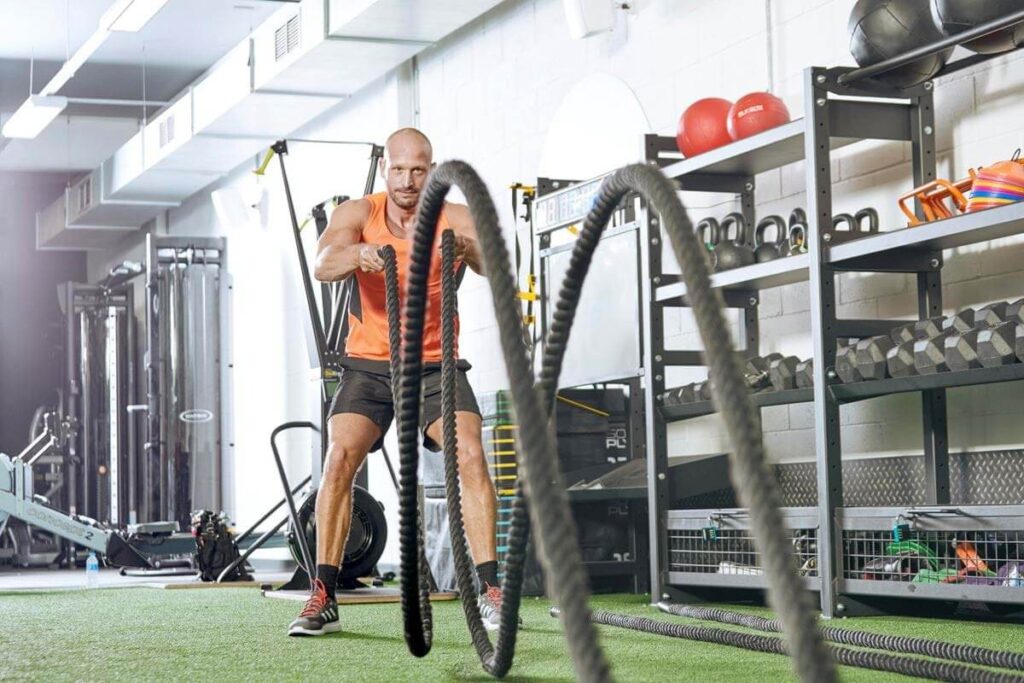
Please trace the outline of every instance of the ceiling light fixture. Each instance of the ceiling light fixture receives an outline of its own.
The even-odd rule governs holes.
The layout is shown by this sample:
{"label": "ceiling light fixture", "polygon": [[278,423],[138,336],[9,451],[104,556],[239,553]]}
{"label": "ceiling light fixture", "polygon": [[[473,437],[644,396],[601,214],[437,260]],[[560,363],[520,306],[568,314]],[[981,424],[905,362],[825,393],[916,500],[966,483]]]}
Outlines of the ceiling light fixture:
{"label": "ceiling light fixture", "polygon": [[97,30],[65,62],[54,76],[40,91],[40,95],[52,95],[58,91],[76,74],[78,69],[83,65],[102,44],[109,34],[107,30]]}
{"label": "ceiling light fixture", "polygon": [[126,32],[136,32],[142,29],[160,10],[169,0],[120,0],[103,15],[100,22],[100,28],[111,31]]}
{"label": "ceiling light fixture", "polygon": [[67,98],[59,96],[50,96],[34,95],[29,97],[5,123],[2,128],[3,137],[30,139],[37,137],[67,107]]}

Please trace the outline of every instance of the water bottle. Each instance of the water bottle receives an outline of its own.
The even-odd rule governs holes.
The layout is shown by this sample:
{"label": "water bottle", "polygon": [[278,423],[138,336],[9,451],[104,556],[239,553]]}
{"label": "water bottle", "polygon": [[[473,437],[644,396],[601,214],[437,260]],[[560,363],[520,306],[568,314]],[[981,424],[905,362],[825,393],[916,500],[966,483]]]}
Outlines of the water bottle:
{"label": "water bottle", "polygon": [[90,589],[99,587],[99,563],[95,553],[91,551],[86,562],[86,587]]}

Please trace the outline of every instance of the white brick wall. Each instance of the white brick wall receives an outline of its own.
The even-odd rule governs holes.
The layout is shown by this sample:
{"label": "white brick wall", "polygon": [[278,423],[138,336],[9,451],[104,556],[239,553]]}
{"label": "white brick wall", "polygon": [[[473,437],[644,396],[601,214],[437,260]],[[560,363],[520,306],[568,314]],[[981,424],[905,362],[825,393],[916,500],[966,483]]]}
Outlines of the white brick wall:
{"label": "white brick wall", "polygon": [[[768,86],[765,0],[683,2],[656,0],[637,17],[629,19],[625,38],[601,36],[585,41],[569,41],[559,0],[508,2],[421,59],[420,95],[424,126],[443,156],[461,155],[482,169],[507,223],[505,185],[535,178],[538,149],[563,91],[587,74],[599,70],[622,78],[635,92],[655,132],[673,136],[679,112],[691,101],[706,96],[733,97]],[[1022,143],[1019,125],[1024,66],[1016,55],[950,78],[936,89],[937,140],[944,173],[1004,158]],[[802,70],[809,65],[850,64],[846,22],[853,0],[775,0],[772,4],[773,69],[776,88],[796,117],[802,110]],[[909,187],[909,144],[877,142],[854,145],[834,154],[835,212],[876,206],[886,227],[902,223],[893,198]],[[959,250],[948,255],[943,284],[947,310],[1024,294],[1024,279],[1016,275],[1024,247],[1013,239],[1006,245]],[[857,454],[919,451],[919,399],[908,395],[843,408],[845,450]],[[841,316],[910,316],[916,313],[915,279],[910,275],[842,275],[838,290]],[[806,355],[810,352],[807,284],[763,293],[760,311],[763,350]],[[813,458],[809,407],[795,405],[787,410],[765,412],[766,441],[770,455],[801,460]],[[471,108],[487,110],[486,119],[461,119],[456,133],[443,121],[450,96],[449,65],[458,55],[480,53],[479,42],[493,41],[500,35],[501,59],[517,68],[510,80],[500,66],[479,59],[457,68]],[[758,212],[786,214],[804,201],[805,174],[802,162],[758,177]],[[718,420],[709,418],[672,426],[670,453],[697,453],[725,448]],[[951,438],[958,449],[973,445],[963,426],[979,410],[962,390],[950,391]],[[699,344],[689,316],[668,312],[665,333],[672,346]],[[478,390],[505,385],[495,349],[489,359],[475,358]],[[1009,404],[989,418],[1000,441],[1017,439],[1009,427],[1016,413]],[[730,204],[703,195],[692,200],[696,216],[725,214]],[[495,161],[491,139],[499,136],[518,153]],[[692,372],[674,371],[669,378],[689,382]],[[491,80],[501,80],[502,88],[488,89]],[[484,371],[497,385],[482,381]]]}
{"label": "white brick wall", "polygon": [[[569,38],[560,0],[509,0],[418,57],[420,125],[433,140],[438,158],[463,158],[476,166],[488,184],[510,237],[512,221],[507,185],[535,180],[547,131],[564,94],[586,75],[600,71],[619,77],[636,93],[654,132],[674,136],[678,115],[692,100],[709,96],[735,97],[768,87],[766,0],[655,0],[611,34],[576,42]],[[936,121],[940,175],[963,175],[967,167],[1004,159],[1023,143],[1020,123],[1024,109],[1024,56],[1012,55],[954,75],[937,84]],[[850,63],[846,22],[855,0],[772,0],[771,34],[774,89],[797,117],[802,114],[803,68]],[[910,186],[908,145],[902,143],[861,143],[838,152],[832,162],[836,211],[854,211],[870,204],[880,211],[884,229],[903,223],[893,199]],[[1018,275],[1024,244],[1016,239],[947,253],[943,291],[947,310],[1024,295],[1024,277]],[[952,390],[949,394],[951,448],[961,449],[1020,443],[1018,420],[1022,400],[1017,385]],[[902,395],[843,408],[844,446],[849,454],[920,452],[919,399]],[[382,140],[400,121],[394,77],[373,84],[302,132],[306,135]],[[488,293],[480,279],[470,275],[462,287],[463,352],[475,364],[471,377],[478,392],[506,386]],[[805,356],[810,353],[807,284],[763,292],[761,310],[762,349]],[[913,277],[844,275],[839,286],[841,316],[910,316],[917,313]],[[801,460],[814,458],[809,405],[765,410],[766,446],[771,457]],[[758,213],[783,213],[804,202],[805,175],[802,162],[758,177]],[[670,426],[670,454],[721,452],[728,447],[717,418],[709,417]],[[688,316],[669,311],[665,330],[670,344],[699,344]],[[686,195],[695,217],[732,211],[728,198]],[[236,343],[288,318],[268,309],[264,320],[236,320]],[[199,230],[196,220],[171,212],[171,233]],[[283,392],[289,379],[269,377],[262,390],[267,395]],[[692,371],[671,372],[671,381],[692,381]],[[593,145],[601,145],[600,131],[594,132]]]}

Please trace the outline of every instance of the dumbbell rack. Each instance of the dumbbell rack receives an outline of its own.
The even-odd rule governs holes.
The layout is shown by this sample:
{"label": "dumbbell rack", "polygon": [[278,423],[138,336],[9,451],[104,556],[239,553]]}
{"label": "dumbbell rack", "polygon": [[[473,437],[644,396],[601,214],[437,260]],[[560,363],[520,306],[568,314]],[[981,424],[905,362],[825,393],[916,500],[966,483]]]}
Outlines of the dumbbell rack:
{"label": "dumbbell rack", "polygon": [[[839,79],[851,69],[811,67],[804,74],[804,117],[785,125],[680,162],[673,139],[651,135],[646,137],[646,157],[677,182],[681,190],[739,194],[744,217],[753,225],[755,175],[802,160],[806,162],[808,253],[713,274],[712,285],[722,293],[727,307],[740,310],[744,356],[758,354],[757,307],[761,290],[809,280],[814,369],[814,387],[752,395],[756,407],[813,402],[817,506],[783,510],[794,539],[816,543],[817,558],[804,569],[808,589],[819,590],[822,613],[828,617],[877,609],[878,597],[925,598],[954,601],[967,599],[1024,606],[1024,590],[987,583],[918,584],[903,580],[868,580],[855,555],[875,542],[884,554],[886,532],[900,516],[912,520],[915,531],[924,534],[948,533],[1005,535],[1003,546],[1024,543],[1024,505],[951,506],[946,404],[946,388],[1024,379],[1024,364],[843,384],[834,374],[837,341],[886,334],[905,320],[837,318],[836,276],[842,272],[916,273],[919,319],[942,316],[941,278],[943,250],[1024,233],[1024,203],[863,237],[833,229],[831,152],[863,140],[910,141],[914,187],[936,178],[933,82],[899,92],[871,82],[840,86]],[[664,313],[667,308],[687,306],[686,289],[678,276],[663,272],[663,237],[656,214],[641,206],[641,237],[644,377],[647,441],[652,600],[687,601],[696,593],[729,588],[764,588],[744,511],[736,509],[671,510],[667,424],[716,412],[711,401],[662,406],[667,367],[704,365],[699,350],[668,350],[664,342]],[[885,508],[844,508],[840,411],[844,404],[903,392],[920,392],[926,508],[889,507]],[[723,572],[704,559],[721,537],[744,558],[743,569]],[[708,527],[716,540],[707,542]]]}

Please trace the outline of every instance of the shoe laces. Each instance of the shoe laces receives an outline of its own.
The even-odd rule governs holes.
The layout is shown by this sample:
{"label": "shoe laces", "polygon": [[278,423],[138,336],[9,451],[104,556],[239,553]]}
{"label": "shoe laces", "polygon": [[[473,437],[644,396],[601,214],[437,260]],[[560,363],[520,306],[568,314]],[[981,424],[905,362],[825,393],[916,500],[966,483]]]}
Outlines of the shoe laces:
{"label": "shoe laces", "polygon": [[323,582],[316,578],[313,586],[313,590],[310,596],[306,602],[304,608],[300,614],[300,617],[309,617],[316,616],[324,607],[327,603],[329,599]]}
{"label": "shoe laces", "polygon": [[488,599],[496,610],[500,612],[503,599],[503,594],[501,588],[497,586],[493,586],[486,584],[487,589],[485,593],[486,598]]}

